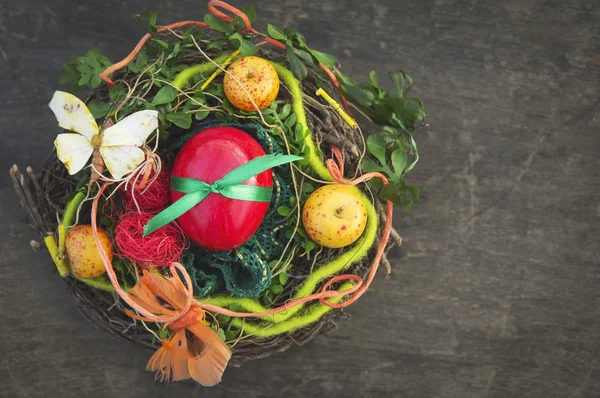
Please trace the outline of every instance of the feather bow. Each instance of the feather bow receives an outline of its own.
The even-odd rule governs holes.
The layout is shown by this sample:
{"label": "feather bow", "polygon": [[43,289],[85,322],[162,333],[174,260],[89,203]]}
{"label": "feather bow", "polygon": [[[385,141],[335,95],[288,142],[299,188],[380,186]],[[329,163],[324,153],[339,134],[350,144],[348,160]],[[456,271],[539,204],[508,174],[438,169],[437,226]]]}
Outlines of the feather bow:
{"label": "feather bow", "polygon": [[[137,284],[129,292],[136,303],[154,313],[176,318],[166,325],[174,332],[169,338],[162,341],[162,345],[151,358],[147,365],[147,370],[156,372],[156,378],[162,381],[177,381],[191,378],[204,386],[213,386],[219,383],[226,366],[231,356],[231,351],[215,332],[203,323],[205,316],[204,310],[194,303],[189,307],[187,290],[176,273],[169,277],[163,277],[154,272],[144,271]],[[128,310],[128,315],[133,318],[141,320],[149,320],[134,314]]]}

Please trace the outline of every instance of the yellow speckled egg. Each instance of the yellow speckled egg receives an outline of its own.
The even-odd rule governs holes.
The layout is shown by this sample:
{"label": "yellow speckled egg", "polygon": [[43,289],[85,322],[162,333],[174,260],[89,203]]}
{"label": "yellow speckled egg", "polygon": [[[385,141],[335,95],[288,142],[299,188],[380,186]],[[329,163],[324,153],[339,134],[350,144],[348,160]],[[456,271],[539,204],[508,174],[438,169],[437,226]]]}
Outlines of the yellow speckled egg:
{"label": "yellow speckled egg", "polygon": [[[72,272],[78,277],[86,279],[94,278],[100,276],[106,272],[104,265],[100,256],[100,252],[95,242],[91,225],[78,225],[73,227],[68,231],[65,242],[67,254],[69,259]],[[111,240],[105,230],[98,228],[98,233],[100,241],[111,262],[112,256]]]}
{"label": "yellow speckled egg", "polygon": [[322,187],[314,191],[305,202],[302,213],[303,225],[308,235],[317,243],[328,248],[341,248],[353,243],[363,234],[367,221],[367,210],[360,194],[356,187],[340,184],[330,184]]}
{"label": "yellow speckled egg", "polygon": [[260,110],[267,107],[274,101],[278,94],[280,85],[279,78],[276,71],[270,63],[264,59],[253,56],[248,56],[240,59],[232,64],[227,70],[228,73],[225,75],[223,85],[225,93],[230,102],[238,109],[246,111],[257,111],[249,98],[249,95]]}

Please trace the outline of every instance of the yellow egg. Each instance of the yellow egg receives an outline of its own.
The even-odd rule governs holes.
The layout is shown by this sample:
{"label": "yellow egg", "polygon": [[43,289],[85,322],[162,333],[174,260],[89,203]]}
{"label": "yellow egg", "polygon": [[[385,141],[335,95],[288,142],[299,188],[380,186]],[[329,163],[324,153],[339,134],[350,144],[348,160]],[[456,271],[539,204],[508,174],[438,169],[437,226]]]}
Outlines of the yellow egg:
{"label": "yellow egg", "polygon": [[260,110],[267,107],[274,101],[278,94],[280,82],[277,73],[271,64],[267,61],[261,58],[253,56],[248,56],[240,59],[235,62],[227,69],[227,73],[224,78],[223,85],[225,93],[230,102],[238,109],[248,111],[256,111],[255,107],[250,100],[249,95]]}
{"label": "yellow egg", "polygon": [[330,184],[322,187],[314,191],[304,204],[302,215],[303,225],[308,235],[317,243],[328,248],[340,248],[352,244],[361,236],[366,226],[367,218],[367,211],[357,187],[340,184]]}
{"label": "yellow egg", "polygon": [[[68,257],[73,274],[81,278],[88,279],[100,276],[106,271],[101,258],[99,250],[94,239],[91,225],[78,225],[71,228],[67,234],[65,243]],[[98,228],[98,233],[100,241],[104,249],[107,253],[110,261],[112,261],[113,252],[111,246],[111,240],[105,230]]]}

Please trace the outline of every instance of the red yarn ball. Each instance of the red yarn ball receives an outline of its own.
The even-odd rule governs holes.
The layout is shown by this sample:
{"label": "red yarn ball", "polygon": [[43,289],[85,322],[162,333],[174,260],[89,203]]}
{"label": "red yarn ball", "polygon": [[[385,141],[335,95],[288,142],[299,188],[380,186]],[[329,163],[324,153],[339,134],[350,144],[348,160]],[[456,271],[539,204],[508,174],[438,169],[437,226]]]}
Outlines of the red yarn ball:
{"label": "red yarn ball", "polygon": [[166,170],[161,170],[154,180],[154,172],[148,181],[153,181],[143,189],[136,189],[135,186],[130,186],[124,191],[123,200],[123,204],[126,211],[138,211],[138,206],[140,212],[157,212],[164,209],[171,203],[170,198],[169,173]]}
{"label": "red yarn ball", "polygon": [[121,215],[115,230],[115,243],[121,255],[133,262],[143,265],[154,266],[167,266],[174,262],[178,261],[189,243],[181,228],[175,223],[168,224],[145,237],[143,235],[144,226],[155,215],[147,212],[140,213],[132,212]]}

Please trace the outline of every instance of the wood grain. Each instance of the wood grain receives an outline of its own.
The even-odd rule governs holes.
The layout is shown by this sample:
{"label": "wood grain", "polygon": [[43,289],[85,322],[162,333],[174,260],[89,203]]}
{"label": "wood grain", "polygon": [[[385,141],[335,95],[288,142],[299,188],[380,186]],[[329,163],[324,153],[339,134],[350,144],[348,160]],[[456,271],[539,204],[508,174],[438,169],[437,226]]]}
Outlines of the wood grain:
{"label": "wood grain", "polygon": [[[386,71],[399,67],[410,71],[428,108],[430,127],[418,136],[422,159],[409,180],[423,189],[420,201],[409,214],[397,210],[395,224],[404,238],[403,248],[393,251],[393,278],[378,277],[371,291],[348,311],[354,316],[340,331],[270,359],[227,371],[223,383],[210,391],[190,383],[160,385],[144,369],[149,354],[93,328],[79,314],[45,253],[32,252],[28,241],[37,238],[24,227],[7,172],[0,174],[0,219],[0,299],[3,321],[0,343],[0,397],[156,397],[160,396],[265,397],[596,397],[600,396],[600,239],[600,88],[600,5],[593,1],[511,0],[496,2],[477,0],[406,0],[356,1],[287,0],[255,3],[262,30],[268,22],[300,29],[315,48],[338,54],[345,71],[360,77],[375,69],[384,81]],[[161,22],[202,17],[206,7],[196,1],[108,0],[101,2],[33,0],[25,2],[0,1],[0,169],[8,171],[11,164],[39,166],[52,144],[57,128],[47,105],[67,59],[96,46],[114,61],[125,55],[142,33],[129,17],[146,9],[161,10]]]}

